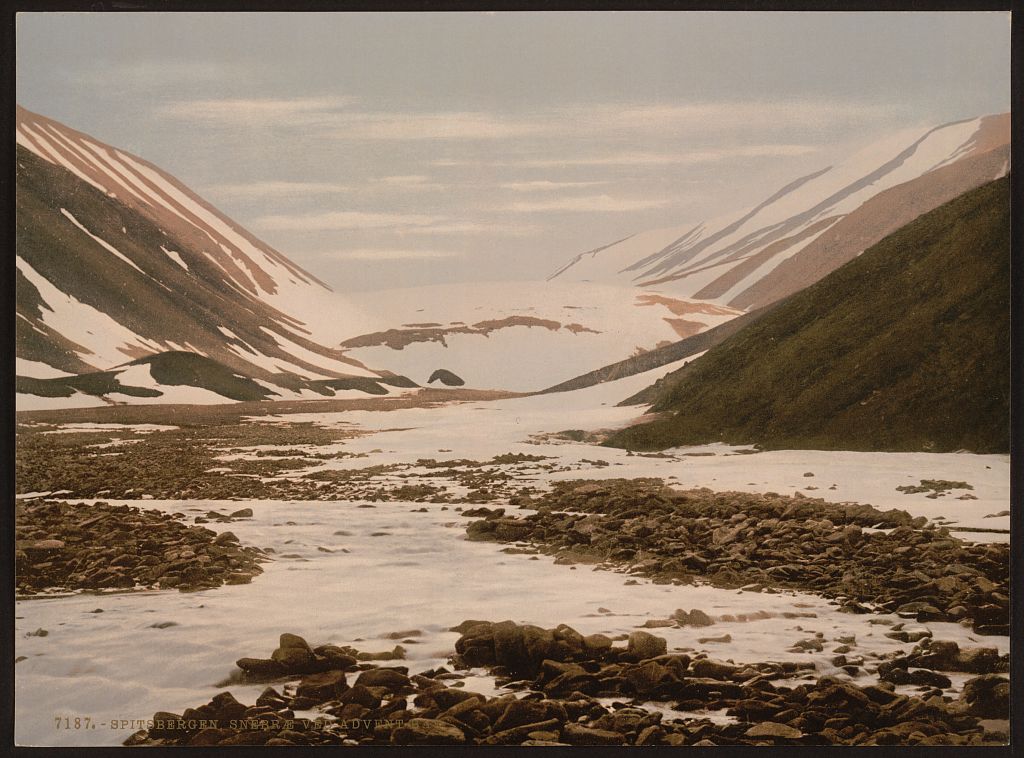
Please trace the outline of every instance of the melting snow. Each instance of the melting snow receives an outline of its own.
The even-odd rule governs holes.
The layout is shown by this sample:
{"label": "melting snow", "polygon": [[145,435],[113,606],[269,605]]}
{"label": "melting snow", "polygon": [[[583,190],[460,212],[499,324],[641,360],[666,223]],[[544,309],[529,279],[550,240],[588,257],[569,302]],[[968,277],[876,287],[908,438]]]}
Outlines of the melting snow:
{"label": "melting snow", "polygon": [[189,267],[178,252],[171,250],[161,245],[160,249],[170,257],[170,258],[187,271],[189,270]]}
{"label": "melting snow", "polygon": [[[178,711],[208,701],[239,656],[267,656],[282,631],[298,633],[313,643],[351,644],[363,650],[391,649],[395,642],[382,636],[401,629],[423,630],[417,644],[405,644],[410,672],[445,664],[458,636],[445,630],[467,618],[510,619],[549,627],[564,621],[584,633],[625,634],[652,618],[666,618],[675,608],[700,608],[713,617],[764,612],[757,622],[717,622],[713,636],[729,633],[731,643],[697,643],[708,630],[658,628],[671,647],[696,647],[736,661],[788,660],[815,661],[820,673],[840,674],[829,663],[831,644],[821,653],[787,653],[793,642],[820,631],[829,644],[841,634],[856,634],[859,654],[911,648],[884,636],[885,628],[870,623],[871,616],[846,615],[826,599],[802,593],[749,593],[698,586],[656,585],[645,580],[626,588],[623,574],[555,565],[550,557],[504,554],[502,545],[464,540],[465,519],[438,504],[391,502],[365,510],[356,503],[248,501],[255,518],[207,527],[235,532],[243,543],[274,548],[278,557],[250,584],[194,593],[164,592],[74,596],[17,602],[16,653],[27,658],[16,665],[16,740],[22,744],[119,744],[131,731],[54,731],[54,716],[147,719],[157,710]],[[347,453],[373,452],[368,459],[329,461],[330,466],[361,467],[433,457],[486,459],[498,453],[521,452],[553,456],[577,470],[552,472],[534,469],[527,473],[539,483],[560,478],[661,476],[682,487],[788,492],[819,486],[816,496],[904,508],[921,515],[954,515],[965,525],[986,513],[1008,508],[1009,456],[894,454],[797,451],[745,454],[741,448],[720,445],[674,449],[665,457],[651,457],[564,441],[541,443],[532,435],[569,428],[617,427],[638,411],[613,405],[670,367],[571,393],[373,413],[300,414],[258,419],[265,422],[353,425],[374,433],[345,441]],[[895,486],[924,478],[964,479],[974,486],[975,501],[939,501],[898,493]],[[146,500],[134,504],[193,515],[235,509],[239,502]],[[929,623],[936,638],[1008,650],[1008,637],[977,638],[957,624]],[[243,702],[252,702],[265,685],[229,687]],[[469,689],[490,691],[494,682],[477,671]],[[585,459],[604,458],[609,466],[579,470]],[[815,618],[783,618],[784,612],[817,614]],[[47,637],[25,636],[39,626],[50,631]],[[163,620],[178,624],[164,629],[151,628]]]}
{"label": "melting snow", "polygon": [[29,360],[17,357],[15,367],[17,376],[45,379],[63,377],[72,375],[41,362]]}
{"label": "melting snow", "polygon": [[62,208],[61,213],[67,218],[79,229],[100,245],[120,259],[134,268],[142,274],[147,275],[144,271],[130,259],[111,245],[97,236],[93,234],[83,225],[66,209]]}

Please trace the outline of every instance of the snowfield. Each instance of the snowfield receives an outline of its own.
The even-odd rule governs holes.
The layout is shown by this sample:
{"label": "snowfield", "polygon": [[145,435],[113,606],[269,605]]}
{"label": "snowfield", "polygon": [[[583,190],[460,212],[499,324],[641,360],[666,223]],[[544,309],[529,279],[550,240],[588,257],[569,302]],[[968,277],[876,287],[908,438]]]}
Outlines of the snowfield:
{"label": "snowfield", "polygon": [[[554,564],[552,557],[502,553],[502,544],[465,540],[465,517],[441,503],[380,502],[366,508],[355,502],[245,501],[254,518],[207,527],[234,532],[243,543],[273,549],[277,556],[251,584],[191,593],[166,591],[39,598],[16,603],[16,741],[24,745],[118,745],[135,729],[111,730],[114,719],[149,719],[156,710],[179,711],[228,688],[242,701],[251,702],[266,685],[217,687],[232,671],[235,658],[268,655],[282,632],[298,633],[314,644],[349,644],[368,651],[390,650],[397,642],[383,637],[405,629],[423,632],[403,644],[410,673],[445,664],[459,635],[446,630],[468,618],[527,622],[549,627],[565,622],[584,633],[624,634],[652,618],[664,618],[678,608],[700,608],[719,621],[712,629],[653,629],[674,647],[708,649],[714,657],[739,661],[814,660],[819,675],[836,672],[829,662],[838,635],[856,634],[859,654],[913,647],[884,637],[887,627],[870,622],[883,616],[839,614],[837,605],[813,594],[728,591],[707,586],[656,585],[644,579],[629,587],[620,573]],[[556,478],[661,476],[677,486],[787,493],[800,492],[833,501],[856,501],[952,521],[962,527],[1008,529],[1008,518],[983,518],[1009,508],[1009,457],[1000,455],[855,453],[811,451],[748,452],[722,445],[675,449],[658,458],[540,436],[559,430],[609,428],[629,422],[640,411],[613,405],[676,366],[571,393],[380,412],[281,415],[262,422],[352,425],[372,433],[345,441],[345,451],[369,457],[327,461],[324,466],[353,468],[430,458],[483,460],[509,451],[551,456],[575,470],[530,473],[522,483],[542,484]],[[933,478],[967,481],[978,500],[934,499],[897,492],[896,486]],[[240,502],[142,500],[130,504],[193,515],[240,508]],[[947,623],[927,623],[936,638],[1008,650],[1008,637],[974,637],[969,628]],[[825,653],[793,653],[786,648],[817,631],[825,635]],[[89,716],[96,730],[56,729],[57,718]],[[478,671],[466,688],[489,693],[494,683]],[[760,614],[755,621],[720,621],[721,615]],[[731,635],[731,642],[697,643],[697,637]],[[1006,540],[1006,533],[959,535]],[[586,468],[596,458],[609,465]],[[967,677],[954,675],[953,690]]]}
{"label": "snowfield", "polygon": [[424,385],[436,369],[445,368],[463,379],[469,388],[538,391],[636,354],[682,338],[670,320],[686,321],[693,334],[721,324],[742,312],[705,303],[671,299],[658,302],[659,293],[630,287],[557,281],[553,282],[511,282],[429,286],[349,296],[351,300],[392,329],[409,334],[420,328],[450,330],[518,317],[542,320],[558,326],[522,325],[500,326],[484,334],[447,332],[442,340],[414,341],[396,348],[383,344],[348,348],[346,354],[374,368],[391,370]]}

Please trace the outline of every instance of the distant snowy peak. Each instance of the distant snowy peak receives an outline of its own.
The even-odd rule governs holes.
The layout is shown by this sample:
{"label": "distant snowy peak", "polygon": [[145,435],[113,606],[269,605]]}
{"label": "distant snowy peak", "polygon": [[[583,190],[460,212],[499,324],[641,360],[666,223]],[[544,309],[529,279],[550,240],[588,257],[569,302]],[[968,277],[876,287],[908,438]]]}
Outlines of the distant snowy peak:
{"label": "distant snowy peak", "polygon": [[[923,131],[903,131],[866,148],[842,162],[794,180],[749,210],[710,221],[641,233],[575,257],[551,276],[566,280],[628,284],[657,288],[676,296],[710,300],[742,308],[758,307],[807,285],[810,271],[818,279],[920,214],[1009,171],[1009,113],[949,123]],[[890,203],[869,203],[883,193],[889,193]],[[842,229],[842,239],[832,232]]]}
{"label": "distant snowy peak", "polygon": [[[175,178],[143,159],[103,143],[53,120],[31,112],[18,106],[16,138],[18,143],[46,161],[64,168],[82,180],[143,215],[173,236],[192,242],[241,290],[257,296],[279,296],[312,289],[329,289],[324,284],[225,216]],[[165,251],[180,264],[188,266],[176,253]]]}

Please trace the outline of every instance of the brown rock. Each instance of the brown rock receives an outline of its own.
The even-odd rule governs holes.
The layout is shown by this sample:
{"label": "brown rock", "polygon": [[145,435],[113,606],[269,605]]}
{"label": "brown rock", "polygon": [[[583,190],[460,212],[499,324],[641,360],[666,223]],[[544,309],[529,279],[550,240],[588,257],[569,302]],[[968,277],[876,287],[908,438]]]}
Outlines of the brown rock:
{"label": "brown rock", "polygon": [[434,719],[415,718],[404,722],[401,726],[394,729],[391,734],[391,742],[398,744],[431,745],[457,745],[466,743],[465,733],[457,727],[447,722]]}
{"label": "brown rock", "polygon": [[626,741],[624,736],[615,732],[599,729],[590,728],[577,724],[567,724],[564,728],[562,733],[564,741],[572,745],[623,745]]}
{"label": "brown rock", "polygon": [[343,671],[337,670],[332,670],[321,673],[314,674],[304,677],[296,688],[296,694],[301,697],[308,697],[320,701],[329,700],[341,694],[349,688]]}
{"label": "brown rock", "polygon": [[800,739],[803,735],[801,731],[785,724],[781,724],[767,721],[756,724],[745,732],[745,737],[756,738],[789,739]]}

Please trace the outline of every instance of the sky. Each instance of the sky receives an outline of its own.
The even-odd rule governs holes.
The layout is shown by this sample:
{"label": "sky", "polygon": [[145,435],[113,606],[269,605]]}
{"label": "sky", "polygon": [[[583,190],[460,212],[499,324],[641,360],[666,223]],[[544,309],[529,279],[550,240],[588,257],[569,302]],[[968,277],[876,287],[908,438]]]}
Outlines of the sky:
{"label": "sky", "polygon": [[1008,13],[571,12],[561,13],[29,13],[17,18],[17,96],[19,104],[149,160],[188,185],[238,222],[341,292],[432,283],[543,279],[571,257],[646,229],[685,225],[744,210],[797,177],[831,165],[861,146],[893,132],[1010,110],[1010,25]]}

